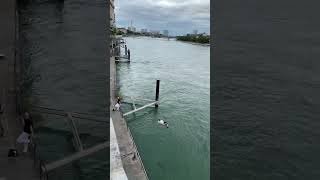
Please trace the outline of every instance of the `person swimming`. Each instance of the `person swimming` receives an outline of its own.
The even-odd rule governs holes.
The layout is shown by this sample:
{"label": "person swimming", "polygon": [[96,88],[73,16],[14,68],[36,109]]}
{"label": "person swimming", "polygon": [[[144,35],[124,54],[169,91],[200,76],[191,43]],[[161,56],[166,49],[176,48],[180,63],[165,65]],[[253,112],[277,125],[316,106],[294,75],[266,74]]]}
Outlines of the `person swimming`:
{"label": "person swimming", "polygon": [[158,118],[158,123],[161,125],[166,126],[168,129],[168,123],[166,121],[159,119]]}

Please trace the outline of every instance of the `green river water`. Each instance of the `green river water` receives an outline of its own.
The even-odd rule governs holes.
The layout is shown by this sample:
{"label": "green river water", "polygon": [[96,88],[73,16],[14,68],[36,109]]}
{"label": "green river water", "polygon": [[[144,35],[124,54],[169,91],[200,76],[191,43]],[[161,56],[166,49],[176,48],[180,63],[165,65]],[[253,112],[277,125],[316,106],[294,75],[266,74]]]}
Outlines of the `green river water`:
{"label": "green river water", "polygon": [[[154,99],[156,80],[160,79],[160,104],[158,109],[151,107],[147,108],[132,115],[127,116],[126,120],[131,130],[149,177],[153,180],[205,180],[209,179],[210,175],[209,167],[210,163],[210,149],[209,145],[210,141],[209,131],[210,125],[209,121],[210,117],[210,113],[209,109],[210,103],[210,47],[171,40],[141,37],[125,37],[127,45],[131,52],[131,58],[132,62],[129,64],[123,63],[117,65],[117,75],[119,80],[118,84],[121,96],[126,97],[138,97],[146,99]],[[163,119],[169,123],[169,128],[163,128],[156,123],[159,118]],[[138,99],[135,103],[139,106],[149,103]],[[131,110],[131,106],[126,104],[122,110],[126,112]],[[123,98],[128,102],[131,100]]]}

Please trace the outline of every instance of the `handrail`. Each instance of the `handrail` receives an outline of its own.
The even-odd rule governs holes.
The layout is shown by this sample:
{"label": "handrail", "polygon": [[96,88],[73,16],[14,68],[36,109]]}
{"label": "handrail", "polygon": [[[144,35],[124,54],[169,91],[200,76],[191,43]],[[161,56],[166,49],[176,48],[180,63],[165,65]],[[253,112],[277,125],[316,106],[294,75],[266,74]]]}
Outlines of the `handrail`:
{"label": "handrail", "polygon": [[40,160],[39,164],[40,172],[40,180],[42,180],[44,177],[44,180],[48,180],[49,179],[46,167],[44,164],[44,161]]}
{"label": "handrail", "polygon": [[33,153],[34,166],[36,169],[38,162],[39,164],[39,170],[38,168],[39,172],[39,176],[40,180],[43,180],[44,177],[44,180],[48,180],[49,179],[48,174],[46,170],[44,165],[44,161],[41,159],[40,154],[38,150],[37,145],[35,142],[33,137],[31,137],[32,141]]}
{"label": "handrail", "polygon": [[[40,106],[36,105],[31,105],[32,107],[42,109],[50,110],[55,111],[66,112],[65,110],[53,108]],[[70,113],[74,114],[85,115],[90,116],[101,117],[99,116],[98,116],[94,114],[92,114],[86,113],[73,111]]]}
{"label": "handrail", "polygon": [[[36,112],[42,114],[47,114],[59,116],[67,117],[67,113],[70,113],[68,112],[66,112],[62,110],[61,111],[59,110],[50,110],[46,109],[49,111],[45,112],[41,110],[39,110],[35,108],[36,109],[32,109],[33,112]],[[102,123],[109,123],[109,122],[104,120],[95,118],[87,117],[75,116],[77,115],[81,115],[81,114],[73,112],[70,112],[72,115],[72,117],[79,119],[90,121],[92,121]],[[92,116],[98,117],[99,116],[91,115]],[[84,115],[87,116],[91,116],[89,115]],[[41,109],[40,107],[39,109]]]}
{"label": "handrail", "polygon": [[[38,164],[39,166],[40,180],[48,180],[49,178],[49,174],[48,176],[50,169],[49,172],[45,163],[41,158],[40,154],[38,150],[38,147],[34,138],[35,137],[31,137],[31,144],[33,148],[33,156],[34,164],[35,168]],[[55,112],[57,113],[52,112],[52,113],[49,112],[48,114],[53,114],[63,116],[67,116],[67,114],[69,114],[69,118],[72,117],[76,118],[80,118],[82,117],[74,116],[73,114],[65,112],[60,111],[56,109],[52,109],[57,111]],[[99,121],[97,120],[95,121],[107,123],[107,121]],[[101,146],[100,144],[99,148]],[[44,113],[43,111],[42,113]]]}
{"label": "handrail", "polygon": [[105,142],[79,151],[70,155],[55,161],[54,161],[44,165],[46,166],[42,168],[47,172],[51,172],[53,170],[68,164],[72,163],[72,162],[93,154],[97,152],[107,148],[110,147],[110,143],[109,141],[105,141]]}

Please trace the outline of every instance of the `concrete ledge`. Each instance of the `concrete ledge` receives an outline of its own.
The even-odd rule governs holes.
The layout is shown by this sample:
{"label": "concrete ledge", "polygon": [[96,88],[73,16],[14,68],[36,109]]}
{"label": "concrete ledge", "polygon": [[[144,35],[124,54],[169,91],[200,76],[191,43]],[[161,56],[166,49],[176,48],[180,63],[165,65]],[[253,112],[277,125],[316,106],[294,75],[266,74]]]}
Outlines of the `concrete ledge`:
{"label": "concrete ledge", "polygon": [[123,167],[121,157],[119,148],[113,123],[112,118],[110,118],[110,174],[111,180],[128,180],[128,179]]}

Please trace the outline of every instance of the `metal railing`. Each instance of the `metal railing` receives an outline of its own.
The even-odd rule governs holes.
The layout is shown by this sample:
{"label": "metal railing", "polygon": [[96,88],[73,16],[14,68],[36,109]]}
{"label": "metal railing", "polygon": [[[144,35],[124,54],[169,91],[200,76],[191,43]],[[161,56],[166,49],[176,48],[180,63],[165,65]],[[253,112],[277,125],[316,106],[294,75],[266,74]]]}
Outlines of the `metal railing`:
{"label": "metal railing", "polygon": [[40,180],[48,180],[49,179],[48,175],[44,161],[39,160],[41,161],[39,162],[40,174]]}
{"label": "metal railing", "polygon": [[[35,113],[42,114],[57,116],[68,118],[72,117],[73,118],[80,119],[97,123],[106,123],[108,124],[109,122],[105,120],[105,116],[103,115],[98,115],[80,112],[67,112],[62,109],[58,109],[54,108],[31,105],[32,109],[31,112]],[[48,180],[49,178],[49,174],[53,174],[50,172],[55,172],[53,171],[48,166],[48,170],[47,167],[51,162],[46,162],[41,158],[40,154],[35,138],[32,138],[33,157],[35,169],[39,167],[40,179],[43,180]],[[77,122],[79,121],[74,121]],[[87,150],[89,149],[84,149]]]}
{"label": "metal railing", "polygon": [[32,155],[33,157],[34,169],[35,167],[37,171],[38,169],[39,175],[40,180],[48,180],[49,178],[48,179],[48,174],[45,167],[45,161],[41,159],[40,153],[38,149],[38,147],[36,143],[34,138],[32,137],[31,136],[32,141],[30,142],[32,142],[31,147],[32,145],[32,153],[33,151]]}

